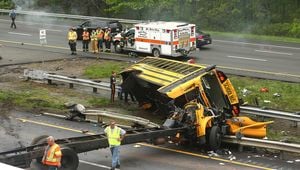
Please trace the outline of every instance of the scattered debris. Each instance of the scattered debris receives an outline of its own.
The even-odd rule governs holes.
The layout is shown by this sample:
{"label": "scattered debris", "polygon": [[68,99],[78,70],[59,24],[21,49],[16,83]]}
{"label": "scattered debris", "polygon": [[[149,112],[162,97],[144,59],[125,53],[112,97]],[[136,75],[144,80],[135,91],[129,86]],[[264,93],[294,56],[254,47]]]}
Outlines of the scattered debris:
{"label": "scattered debris", "polygon": [[260,89],[260,92],[269,92],[268,88],[264,87]]}
{"label": "scattered debris", "polygon": [[236,157],[233,155],[231,155],[227,158],[230,159],[232,162],[232,160],[236,160]]}
{"label": "scattered debris", "polygon": [[219,157],[219,155],[213,151],[208,151],[208,155],[209,157],[216,156],[214,157]]}
{"label": "scattered debris", "polygon": [[271,103],[271,101],[269,100],[264,100],[264,103]]}
{"label": "scattered debris", "polygon": [[247,156],[248,159],[252,158],[250,157],[252,156]]}
{"label": "scattered debris", "polygon": [[218,164],[224,166],[225,164],[224,163],[220,163]]}
{"label": "scattered debris", "polygon": [[89,132],[89,130],[81,130],[82,134],[83,132],[84,134]]}
{"label": "scattered debris", "polygon": [[285,161],[288,163],[294,163],[294,161]]}
{"label": "scattered debris", "polygon": [[245,88],[241,90],[243,97],[245,97],[251,93],[252,92],[247,89]]}
{"label": "scattered debris", "polygon": [[273,96],[276,97],[281,97],[281,94],[277,93],[274,93]]}
{"label": "scattered debris", "polygon": [[256,158],[262,157],[259,155],[254,155],[255,159]]}
{"label": "scattered debris", "polygon": [[296,159],[295,162],[300,162],[300,159]]}
{"label": "scattered debris", "polygon": [[141,145],[136,144],[132,147],[138,148],[142,146]]}

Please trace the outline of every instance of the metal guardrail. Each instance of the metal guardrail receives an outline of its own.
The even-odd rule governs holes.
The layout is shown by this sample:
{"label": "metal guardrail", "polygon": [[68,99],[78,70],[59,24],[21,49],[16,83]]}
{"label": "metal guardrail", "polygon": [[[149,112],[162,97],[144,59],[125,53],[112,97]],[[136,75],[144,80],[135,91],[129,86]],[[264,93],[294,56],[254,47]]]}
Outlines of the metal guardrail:
{"label": "metal guardrail", "polygon": [[251,138],[242,137],[242,139],[238,139],[234,136],[223,136],[225,137],[221,140],[224,142],[239,144],[245,146],[253,146],[262,148],[271,149],[288,152],[296,153],[300,154],[300,144],[286,143],[276,141],[272,141],[268,140]]}
{"label": "metal guardrail", "polygon": [[300,122],[300,115],[296,114],[297,113],[288,112],[273,110],[269,110],[253,107],[246,106],[242,106],[241,108],[241,112],[247,114],[253,114],[268,117],[277,118],[281,119],[294,121],[296,122]]}
{"label": "metal guardrail", "polygon": [[[110,87],[110,83],[106,82],[97,82],[89,80],[74,78],[59,75],[51,74],[41,70],[31,70],[25,69],[24,71],[24,75],[25,77],[33,79],[48,80],[48,83],[52,84],[51,83],[52,80],[67,83],[69,83],[71,89],[73,86],[73,84],[76,84],[84,86],[92,87],[94,92],[98,91],[97,90],[97,89],[110,90],[109,85]],[[247,114],[251,114],[268,117],[284,119],[285,120],[290,120],[296,122],[300,122],[300,115],[294,114],[290,112],[286,112],[273,110],[266,110],[254,107],[250,107],[242,106],[241,108],[241,112]],[[116,87],[119,91],[121,87],[117,86],[118,87]]]}
{"label": "metal guardrail", "polygon": [[[118,21],[122,23],[133,24],[144,22],[141,20],[135,20],[127,19],[113,18],[97,17],[93,16],[75,15],[66,14],[52,13],[41,12],[31,11],[16,10],[16,12],[17,14],[28,15],[40,16],[49,17],[63,18],[76,19],[88,20],[89,19],[107,20],[109,20]],[[0,9],[0,13],[8,13],[12,10]]]}

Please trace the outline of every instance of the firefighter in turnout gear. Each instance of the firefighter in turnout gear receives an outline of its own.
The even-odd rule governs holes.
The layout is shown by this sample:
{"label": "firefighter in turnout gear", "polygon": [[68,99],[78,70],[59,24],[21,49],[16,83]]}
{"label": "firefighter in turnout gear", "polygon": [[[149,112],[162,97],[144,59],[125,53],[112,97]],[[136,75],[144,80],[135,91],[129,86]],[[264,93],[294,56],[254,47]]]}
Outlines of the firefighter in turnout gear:
{"label": "firefighter in turnout gear", "polygon": [[61,161],[62,153],[59,145],[55,143],[55,140],[53,136],[49,136],[47,139],[47,142],[48,144],[45,149],[42,161],[42,163],[48,167],[48,170],[56,170],[61,167]]}
{"label": "firefighter in turnout gear", "polygon": [[88,30],[87,32],[87,28],[82,29],[84,30],[82,34],[82,37],[83,41],[82,39],[83,48],[83,52],[88,52],[89,50],[89,46],[90,36]]}
{"label": "firefighter in turnout gear", "polygon": [[121,142],[124,138],[126,133],[126,131],[121,128],[117,126],[116,127],[116,122],[113,120],[112,119],[109,126],[105,128],[104,132],[106,133],[108,140],[108,141],[112,156],[112,166],[111,170],[115,170],[115,168],[120,168],[120,167],[119,148],[121,144]]}
{"label": "firefighter in turnout gear", "polygon": [[91,33],[91,37],[90,35],[91,41],[91,45],[92,47],[91,46],[92,52],[95,53],[93,54],[98,53],[98,46],[97,33],[94,29]]}

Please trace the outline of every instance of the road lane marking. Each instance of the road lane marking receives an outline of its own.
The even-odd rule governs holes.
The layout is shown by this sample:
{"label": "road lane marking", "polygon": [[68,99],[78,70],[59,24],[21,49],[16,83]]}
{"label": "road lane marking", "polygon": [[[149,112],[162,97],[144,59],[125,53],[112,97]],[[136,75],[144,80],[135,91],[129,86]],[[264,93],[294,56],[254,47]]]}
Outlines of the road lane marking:
{"label": "road lane marking", "polygon": [[[236,161],[228,160],[222,158],[212,157],[211,157],[204,155],[190,152],[179,150],[167,148],[153,145],[144,143],[137,143],[144,146],[145,146],[162,150],[166,150],[169,151],[183,154],[197,157],[219,161],[225,162],[237,165],[245,166],[250,167],[267,170],[272,170],[272,169],[256,165],[249,164]],[[52,127],[56,128],[70,131],[75,132],[82,133],[82,131],[65,127],[41,122],[31,120],[22,118],[17,118],[15,119],[20,120],[25,123],[27,122],[44,126]],[[96,133],[85,133],[91,135],[96,135]]]}
{"label": "road lane marking", "polygon": [[[79,133],[84,133],[80,130],[78,130],[65,127],[55,125],[41,122],[31,120],[27,119],[20,118],[16,118],[16,119],[21,121],[25,123],[26,122],[27,122],[40,125],[50,127],[61,129],[69,131],[71,131]],[[92,133],[88,132],[89,133],[85,133],[83,134],[93,135],[96,133]]]}
{"label": "road lane marking", "polygon": [[287,53],[274,51],[260,50],[254,50],[257,52],[267,53],[276,54],[289,55],[294,55],[291,53]]}
{"label": "road lane marking", "polygon": [[249,43],[237,41],[233,41],[221,40],[215,40],[213,41],[225,42],[235,44],[242,44],[249,45],[264,46],[273,47],[282,48],[291,49],[300,50],[300,48],[296,47],[283,46],[275,45],[266,44],[256,43]]}
{"label": "road lane marking", "polygon": [[33,36],[30,34],[23,33],[11,32],[7,32],[10,34],[20,35],[27,36]]}
{"label": "road lane marking", "polygon": [[48,31],[57,32],[64,32],[61,30],[50,29],[44,28],[39,28],[40,30],[44,30],[43,29]]}
{"label": "road lane marking", "polygon": [[44,45],[31,43],[27,43],[14,41],[2,40],[0,39],[1,42],[10,43],[17,44],[21,44],[25,45],[34,46],[41,47],[41,46],[50,48],[61,49],[67,50],[70,48],[62,47],[48,45]]}
{"label": "road lane marking", "polygon": [[242,59],[249,60],[262,61],[268,61],[264,59],[250,58],[245,57],[233,56],[226,56],[229,58],[233,58]]}
{"label": "road lane marking", "polygon": [[107,169],[111,169],[112,168],[104,165],[103,165],[90,162],[82,160],[80,160],[78,161],[85,164],[92,165],[98,167]]}

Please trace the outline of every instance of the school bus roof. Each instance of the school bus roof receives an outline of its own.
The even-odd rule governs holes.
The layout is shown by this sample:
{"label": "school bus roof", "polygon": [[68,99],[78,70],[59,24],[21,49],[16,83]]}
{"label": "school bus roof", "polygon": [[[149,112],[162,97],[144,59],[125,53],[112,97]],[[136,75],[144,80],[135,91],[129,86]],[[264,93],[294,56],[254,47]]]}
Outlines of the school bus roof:
{"label": "school bus roof", "polygon": [[183,22],[172,22],[160,21],[156,21],[156,22],[140,23],[135,25],[135,27],[144,27],[149,28],[166,29],[170,29],[172,30],[177,29],[183,26],[196,26],[193,24],[191,24]]}
{"label": "school bus roof", "polygon": [[209,67],[199,65],[195,64],[190,64],[186,62],[182,62],[168,59],[149,57],[147,57],[142,60],[124,70],[123,72],[137,71],[137,77],[146,81],[154,84],[160,86],[158,91],[165,94],[169,92],[173,89],[179,86],[183,83],[185,83],[198,77],[202,74],[206,72]]}

